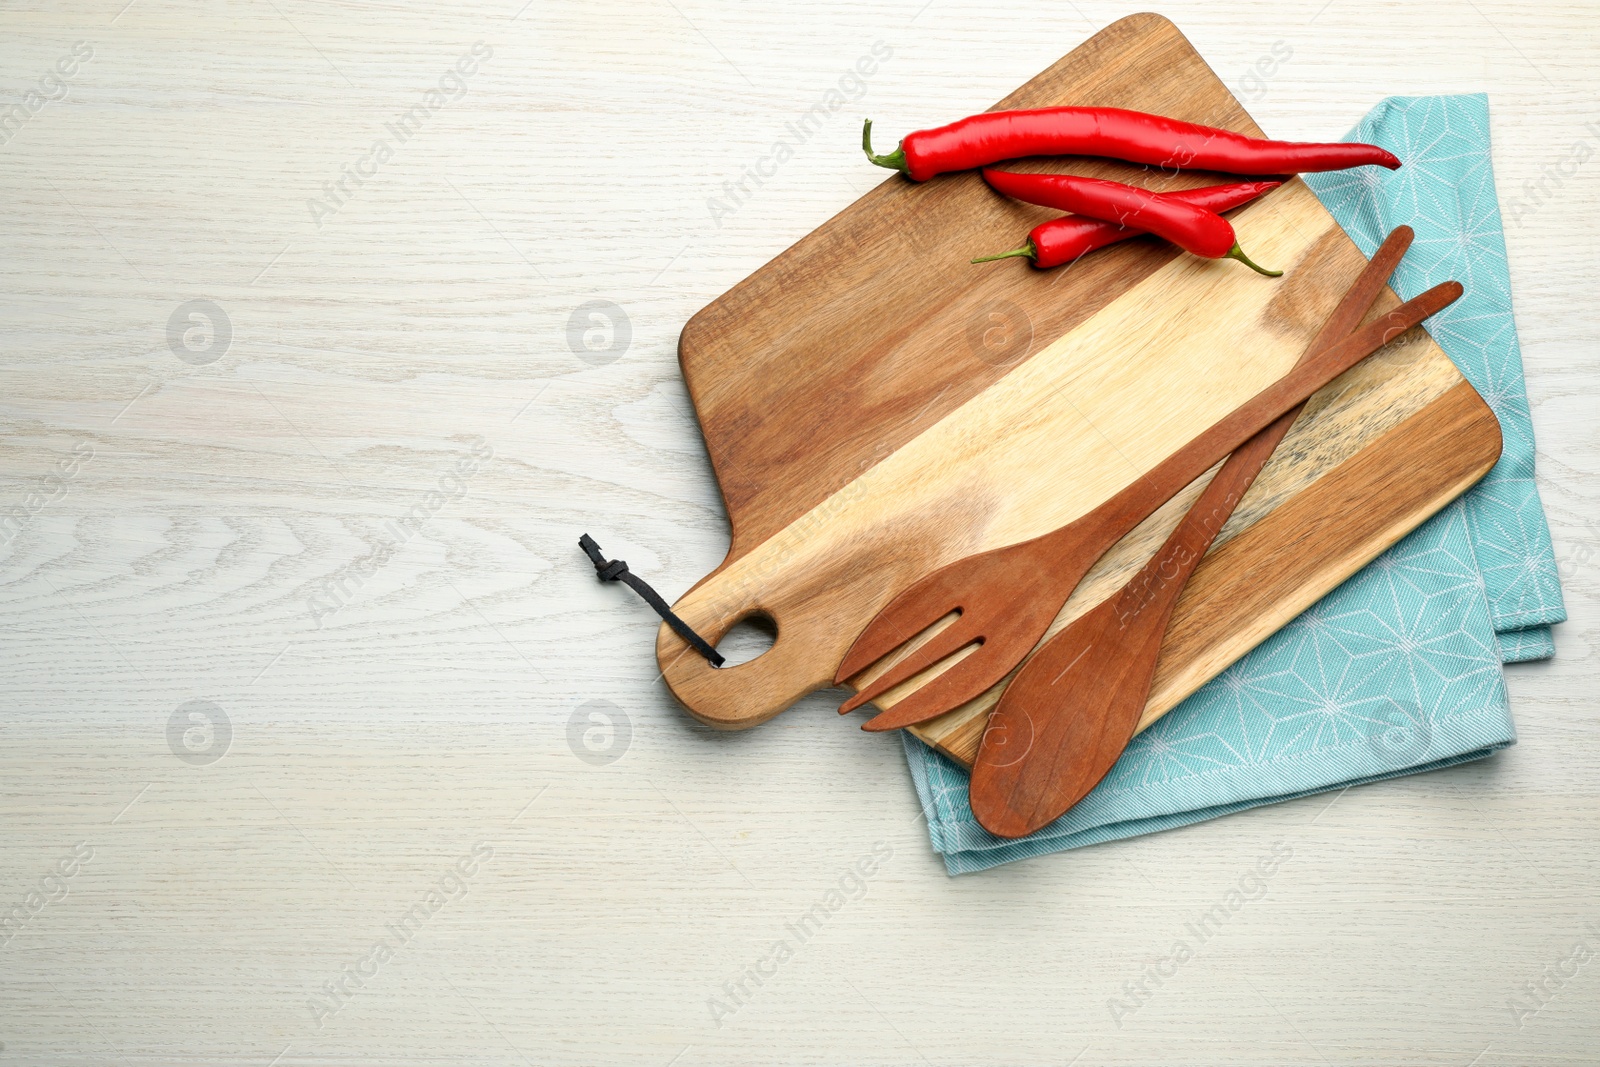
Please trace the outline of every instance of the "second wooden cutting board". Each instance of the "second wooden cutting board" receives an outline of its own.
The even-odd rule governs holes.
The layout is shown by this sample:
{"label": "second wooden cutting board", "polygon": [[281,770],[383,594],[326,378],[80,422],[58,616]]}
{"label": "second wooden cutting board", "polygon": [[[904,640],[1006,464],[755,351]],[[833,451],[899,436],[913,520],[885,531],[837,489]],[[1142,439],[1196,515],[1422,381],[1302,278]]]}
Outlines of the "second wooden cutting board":
{"label": "second wooden cutting board", "polygon": [[[686,621],[714,642],[743,617],[767,615],[779,629],[775,646],[750,663],[715,671],[663,626],[657,655],[672,691],[703,722],[735,730],[766,720],[812,689],[828,685],[845,647],[886,601],[917,578],[950,560],[1043,533],[1087,511],[1290,367],[1363,260],[1308,189],[1296,180],[1233,216],[1242,243],[1258,261],[1288,271],[1274,282],[1233,263],[1195,260],[1147,238],[1126,243],[1049,274],[1013,262],[970,267],[969,257],[1009,246],[1048,213],[1000,199],[969,174],[917,185],[892,177],[697,315],[684,329],[679,356],[734,527],[728,559],[675,605]],[[1500,451],[1494,417],[1429,337],[1418,329],[1317,394],[1179,601],[1146,719],[1160,715],[1483,475]],[[1096,104],[1137,108],[1261,135],[1259,130],[1173,25],[1155,15],[1118,21],[997,106]],[[1140,527],[1105,558],[1063,610],[1057,628],[1103,598],[1152,552],[1199,489],[1196,485]],[[956,759],[970,760],[994,691],[917,731]],[[1108,161],[1068,160],[1025,164],[1172,188],[1222,180],[1202,173],[1169,178]]]}

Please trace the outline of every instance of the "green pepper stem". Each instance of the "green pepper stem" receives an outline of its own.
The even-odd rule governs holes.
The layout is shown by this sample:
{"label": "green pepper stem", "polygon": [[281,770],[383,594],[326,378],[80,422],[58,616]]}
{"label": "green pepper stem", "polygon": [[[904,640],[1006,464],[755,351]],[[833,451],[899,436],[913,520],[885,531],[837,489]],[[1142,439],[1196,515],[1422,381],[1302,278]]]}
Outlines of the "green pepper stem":
{"label": "green pepper stem", "polygon": [[1225,257],[1237,260],[1245,264],[1260,274],[1271,277],[1280,277],[1284,272],[1280,270],[1275,271],[1266,269],[1257,264],[1246,255],[1239,244],[1235,243]]}
{"label": "green pepper stem", "polygon": [[1031,239],[1026,245],[1010,251],[995,255],[973,259],[969,262],[976,264],[996,261],[1006,258],[1026,256],[1031,259],[1037,259],[1037,252]]}
{"label": "green pepper stem", "polygon": [[870,135],[872,120],[866,119],[864,125],[862,137],[862,147],[869,161],[878,166],[906,172],[908,168],[903,148],[899,147],[894,151],[886,155],[878,155],[873,152]]}

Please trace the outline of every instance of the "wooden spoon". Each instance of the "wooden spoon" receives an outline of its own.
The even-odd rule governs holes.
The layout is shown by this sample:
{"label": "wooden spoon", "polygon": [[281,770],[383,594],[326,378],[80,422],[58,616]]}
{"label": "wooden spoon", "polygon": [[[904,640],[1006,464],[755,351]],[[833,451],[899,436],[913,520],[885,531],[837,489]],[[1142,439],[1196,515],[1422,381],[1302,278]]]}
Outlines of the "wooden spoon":
{"label": "wooden spoon", "polygon": [[[970,804],[981,826],[997,836],[1017,838],[1045,826],[1069,809],[1097,785],[1130,742],[1147,702],[1169,618],[1188,578],[1299,414],[1303,404],[1292,408],[1233,452],[1157,554],[1119,591],[1044,643],[1011,681],[989,720],[972,770]],[[1411,243],[1414,231],[1405,225],[1394,230],[1363,270],[1302,356],[1301,365],[1347,338],[1355,330]]]}

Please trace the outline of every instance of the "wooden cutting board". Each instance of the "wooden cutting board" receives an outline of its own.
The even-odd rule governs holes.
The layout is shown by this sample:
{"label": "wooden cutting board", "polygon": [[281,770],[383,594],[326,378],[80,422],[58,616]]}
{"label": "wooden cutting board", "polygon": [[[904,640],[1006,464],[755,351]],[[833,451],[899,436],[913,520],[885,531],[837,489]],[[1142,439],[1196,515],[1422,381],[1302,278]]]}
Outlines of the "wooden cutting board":
{"label": "wooden cutting board", "polygon": [[[1287,272],[1268,280],[1231,261],[1201,261],[1147,237],[1097,252],[1072,266],[1043,273],[1016,259],[973,267],[969,258],[1014,247],[1050,212],[1002,199],[970,173],[914,184],[894,175],[690,319],[680,338],[680,361],[733,526],[728,557],[674,608],[713,643],[741,619],[767,617],[778,629],[774,646],[749,663],[715,670],[663,625],[657,656],[671,690],[701,722],[735,730],[761,723],[830,679],[853,638],[888,600],[912,582],[951,560],[1044,533],[1088,511],[1291,367],[1365,260],[1298,179],[1232,215],[1242,246],[1259,262]],[[1430,338],[1417,328],[1315,395],[1179,600],[1143,724],[1153,721],[1480,478],[1498,458],[1501,437],[1492,413]],[[1149,13],[1117,21],[998,104],[1004,108],[1065,104],[1125,106],[1262,136],[1262,132],[1172,23]],[[1121,542],[1086,579],[1055,623],[1057,629],[1106,597],[1152,553],[1202,486],[1204,478]],[[1170,190],[1228,180],[1208,173],[1167,174],[1106,160],[1026,160],[1017,169],[1070,171]],[[999,687],[915,732],[956,759],[969,763]],[[879,701],[888,707],[920,678]]]}

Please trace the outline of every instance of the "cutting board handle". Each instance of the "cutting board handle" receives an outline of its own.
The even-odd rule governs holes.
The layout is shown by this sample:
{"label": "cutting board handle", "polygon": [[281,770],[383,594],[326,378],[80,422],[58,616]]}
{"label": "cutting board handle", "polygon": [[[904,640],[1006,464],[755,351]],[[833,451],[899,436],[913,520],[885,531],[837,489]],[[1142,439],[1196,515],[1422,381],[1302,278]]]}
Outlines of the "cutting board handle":
{"label": "cutting board handle", "polygon": [[832,685],[832,675],[859,627],[842,621],[833,613],[805,603],[809,590],[796,588],[780,600],[770,588],[747,594],[721,573],[713,575],[675,604],[673,610],[707,641],[716,646],[736,624],[754,617],[766,617],[777,629],[773,645],[756,658],[734,666],[714,667],[664,622],[658,631],[657,658],[664,678],[674,695],[697,720],[718,729],[741,730],[764,722],[812,691]]}

